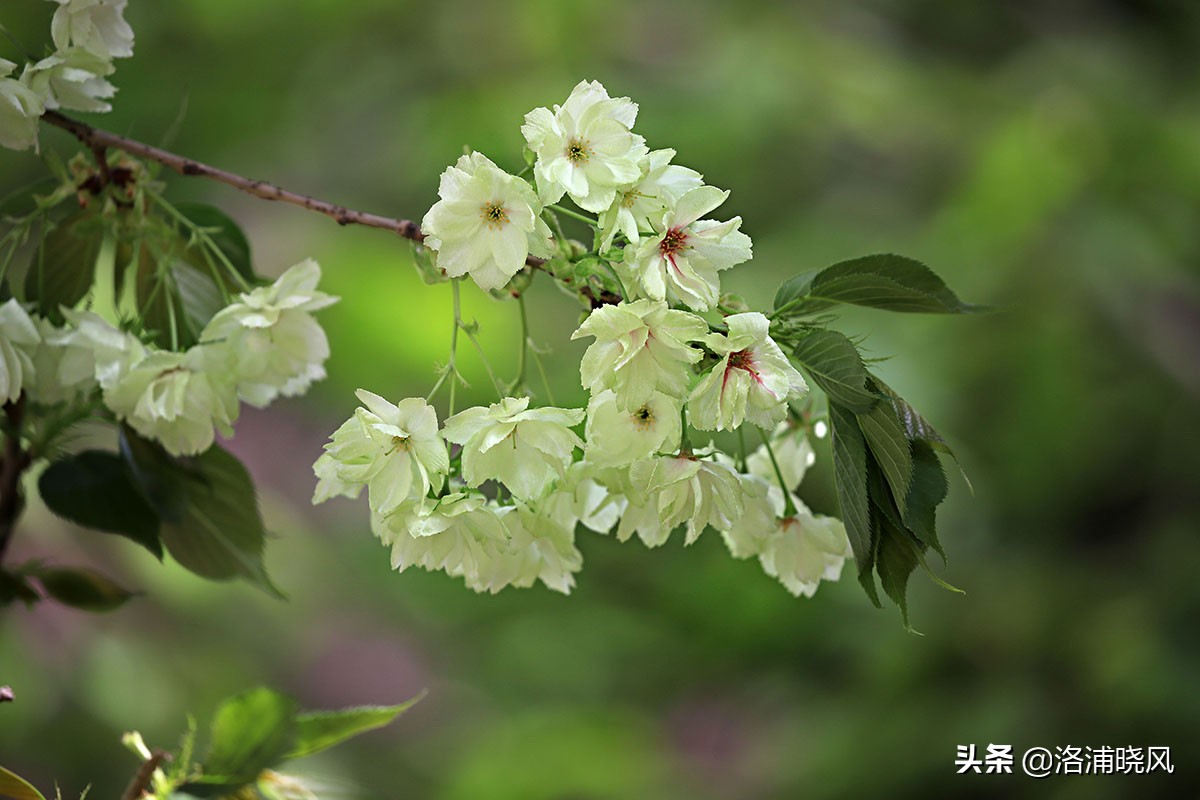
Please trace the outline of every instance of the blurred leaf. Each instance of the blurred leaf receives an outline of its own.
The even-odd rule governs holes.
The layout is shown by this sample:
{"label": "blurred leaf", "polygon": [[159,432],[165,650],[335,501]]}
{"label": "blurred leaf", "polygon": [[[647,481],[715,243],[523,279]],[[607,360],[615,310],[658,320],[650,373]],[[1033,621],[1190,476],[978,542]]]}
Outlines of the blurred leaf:
{"label": "blurred leaf", "polygon": [[216,709],[210,731],[209,749],[202,766],[202,777],[181,786],[180,790],[199,797],[209,797],[232,793],[242,786],[255,781],[261,772],[282,760],[295,741],[296,704],[291,698],[260,686],[229,698]]}
{"label": "blurred leaf", "polygon": [[29,583],[26,577],[22,574],[10,572],[0,567],[0,607],[6,606],[17,600],[21,600],[27,606],[31,606],[41,600],[41,596],[37,592]]}
{"label": "blurred leaf", "polygon": [[0,798],[10,798],[10,800],[47,800],[44,796],[34,787],[22,778],[0,765]]}
{"label": "blurred leaf", "polygon": [[144,547],[161,560],[162,546],[159,536],[159,519],[139,490],[124,460],[116,453],[92,450],[80,452],[52,463],[40,476],[38,486],[42,499],[52,512],[81,526],[123,536]]}
{"label": "blurred leaf", "polygon": [[793,351],[793,358],[809,375],[812,379],[834,402],[855,413],[865,413],[870,411],[879,399],[879,395],[872,393],[867,387],[868,375],[856,346],[842,334],[832,330],[818,329],[806,334],[797,342]]}
{"label": "blurred leaf", "polygon": [[52,176],[46,176],[35,180],[9,193],[0,199],[0,218],[24,216],[33,211],[39,206],[36,198],[39,194],[48,195],[61,185],[59,181]]}
{"label": "blurred leaf", "polygon": [[65,605],[82,610],[101,612],[114,610],[138,594],[122,587],[113,580],[94,570],[83,567],[68,568],[40,567],[31,571],[51,598]]}
{"label": "blurred leaf", "polygon": [[870,450],[883,472],[901,515],[905,513],[907,499],[913,471],[913,462],[909,441],[892,405],[887,403],[880,403],[868,413],[857,415],[858,422]]}
{"label": "blurred leaf", "polygon": [[877,254],[840,262],[822,270],[797,276],[784,283],[776,295],[774,316],[799,316],[813,313],[838,303],[858,305],[891,311],[935,313],[966,313],[983,309],[961,302],[934,272],[918,261],[893,254]]}
{"label": "blurred leaf", "polygon": [[243,577],[278,596],[283,597],[268,579],[263,561],[265,534],[252,481],[244,466],[232,455],[217,445],[196,457],[174,459],[156,444],[143,439],[127,428],[122,429],[122,451],[131,462],[134,473],[162,519],[161,538],[173,558],[195,574],[215,580]]}
{"label": "blurred leaf", "polygon": [[95,267],[103,242],[105,229],[99,216],[95,212],[81,211],[72,215],[48,231],[45,235],[26,276],[25,293],[27,298],[35,302],[40,313],[56,323],[62,323],[60,306],[73,307],[89,292],[95,279]]}
{"label": "blurred leaf", "polygon": [[845,525],[857,565],[860,582],[875,605],[880,606],[872,571],[872,536],[867,488],[867,448],[865,439],[856,417],[853,413],[832,402],[829,406],[833,455],[835,471],[835,487],[839,503],[841,519]]}
{"label": "blurred leaf", "polygon": [[333,711],[307,712],[296,716],[296,742],[286,758],[293,759],[305,757],[325,750],[359,734],[388,725],[398,716],[406,711],[423,698],[422,694],[402,704],[391,706],[368,706],[349,708]]}
{"label": "blurred leaf", "polygon": [[220,209],[210,205],[197,203],[180,203],[174,208],[198,226],[207,229],[207,235],[247,282],[252,284],[259,281],[253,268],[250,243],[240,226]]}

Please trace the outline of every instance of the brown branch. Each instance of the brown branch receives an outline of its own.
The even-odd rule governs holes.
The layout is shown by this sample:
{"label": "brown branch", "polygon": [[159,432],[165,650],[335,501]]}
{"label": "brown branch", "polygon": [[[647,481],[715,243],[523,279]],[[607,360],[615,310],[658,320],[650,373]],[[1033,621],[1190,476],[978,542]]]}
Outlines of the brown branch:
{"label": "brown branch", "polygon": [[24,507],[20,483],[22,474],[31,462],[31,457],[21,446],[20,431],[25,409],[25,397],[23,392],[15,401],[5,404],[4,411],[7,428],[3,450],[3,457],[0,461],[0,561],[2,561],[17,521]]}
{"label": "brown branch", "polygon": [[121,800],[138,800],[149,788],[155,770],[164,762],[171,760],[171,755],[161,750],[154,750],[149,758],[145,760],[124,792],[121,796]]}
{"label": "brown branch", "polygon": [[185,176],[200,176],[220,182],[258,198],[291,204],[326,215],[342,225],[354,224],[391,231],[406,239],[420,243],[424,238],[418,223],[412,220],[392,218],[354,210],[309,196],[296,193],[264,181],[247,178],[153,146],[97,128],[54,111],[46,111],[41,119],[51,125],[64,129],[95,152],[107,148],[117,149],[138,157],[162,164]]}

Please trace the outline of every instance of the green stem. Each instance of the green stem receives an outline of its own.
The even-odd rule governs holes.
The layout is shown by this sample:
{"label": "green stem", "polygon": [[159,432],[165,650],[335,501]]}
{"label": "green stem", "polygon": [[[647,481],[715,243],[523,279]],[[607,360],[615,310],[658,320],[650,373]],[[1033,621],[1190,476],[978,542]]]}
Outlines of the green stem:
{"label": "green stem", "polygon": [[681,442],[679,452],[680,456],[688,457],[692,455],[692,448],[688,431],[688,423],[686,413],[686,405],[680,409],[681,437]]}
{"label": "green stem", "polygon": [[456,358],[458,333],[461,322],[460,316],[459,279],[451,279],[453,303],[453,323],[451,337],[449,358],[439,377],[426,397],[426,402],[431,401],[448,378],[450,379],[449,402],[447,417],[454,415],[457,385],[461,378],[457,370]]}
{"label": "green stem", "polygon": [[797,510],[791,496],[791,492],[784,479],[766,432],[760,428],[759,432],[761,436],[785,499],[785,506],[784,519],[795,516]]}
{"label": "green stem", "polygon": [[564,207],[554,204],[550,204],[545,207],[593,227],[598,227],[598,220]]}
{"label": "green stem", "polygon": [[180,224],[184,226],[196,236],[212,255],[216,256],[231,276],[243,291],[250,291],[251,285],[232,263],[226,255],[216,244],[206,230],[188,218],[156,192],[147,192],[147,194],[175,219]]}
{"label": "green stem", "polygon": [[529,334],[527,310],[526,308],[524,294],[519,294],[517,298],[521,325],[521,343],[519,355],[517,376],[509,387],[510,394],[518,392],[526,384],[527,354],[529,347]]}
{"label": "green stem", "polygon": [[601,257],[600,261],[608,270],[616,282],[620,290],[622,301],[627,301],[629,297],[628,293],[624,285],[622,280],[613,265]]}

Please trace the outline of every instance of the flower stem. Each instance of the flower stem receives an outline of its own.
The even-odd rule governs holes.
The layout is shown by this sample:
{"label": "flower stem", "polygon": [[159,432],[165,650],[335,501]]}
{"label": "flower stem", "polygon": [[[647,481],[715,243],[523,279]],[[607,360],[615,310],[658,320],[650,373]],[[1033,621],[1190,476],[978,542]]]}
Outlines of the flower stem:
{"label": "flower stem", "polygon": [[593,227],[597,227],[599,223],[597,219],[588,216],[556,204],[550,204],[545,207]]}
{"label": "flower stem", "polygon": [[526,384],[527,354],[529,347],[529,333],[527,312],[524,295],[520,293],[517,298],[521,325],[521,343],[519,352],[518,369],[517,376],[510,385],[509,390],[510,394],[519,392]]}
{"label": "flower stem", "polygon": [[797,510],[792,498],[790,489],[787,485],[772,448],[767,433],[760,428],[759,432],[762,439],[780,486],[783,492],[785,503],[784,519],[795,516]]}
{"label": "flower stem", "polygon": [[620,290],[622,301],[628,301],[629,296],[621,278],[613,265],[601,257],[600,261],[608,270],[616,282]]}

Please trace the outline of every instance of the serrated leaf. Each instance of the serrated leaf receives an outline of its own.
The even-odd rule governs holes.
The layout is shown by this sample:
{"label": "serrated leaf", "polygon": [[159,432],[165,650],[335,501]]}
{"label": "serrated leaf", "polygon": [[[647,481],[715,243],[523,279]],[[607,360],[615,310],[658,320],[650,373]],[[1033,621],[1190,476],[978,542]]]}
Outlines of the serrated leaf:
{"label": "serrated leaf", "polygon": [[915,441],[912,448],[914,470],[903,523],[918,540],[934,549],[945,562],[946,556],[936,533],[936,508],[945,498],[948,492],[948,482],[938,457],[929,444],[923,441]]}
{"label": "serrated leaf", "polygon": [[60,306],[73,307],[86,295],[94,283],[96,263],[103,243],[105,229],[101,218],[93,212],[80,211],[67,218],[46,233],[26,275],[25,296],[36,304],[40,314],[58,323],[62,322]]}
{"label": "serrated leaf", "polygon": [[774,316],[800,316],[810,314],[837,304],[849,304],[900,312],[929,313],[968,313],[984,309],[963,303],[932,270],[918,261],[894,254],[876,254],[840,262],[822,270],[797,276],[784,284],[776,295]]}
{"label": "serrated leaf", "polygon": [[43,472],[38,481],[39,492],[45,505],[57,515],[84,527],[123,536],[144,547],[161,560],[162,556],[158,516],[143,496],[125,462],[118,454],[104,451],[83,451],[54,462]]}
{"label": "serrated leaf", "polygon": [[861,429],[871,453],[881,469],[901,515],[905,513],[908,494],[913,472],[913,462],[909,441],[892,405],[887,403],[879,403],[869,413],[856,415]]}
{"label": "serrated leaf", "polygon": [[794,359],[829,397],[832,401],[856,413],[870,412],[880,397],[868,388],[868,374],[857,348],[847,337],[835,331],[824,329],[818,329],[806,334],[796,344],[792,354]]}
{"label": "serrated leaf", "polygon": [[90,568],[80,567],[71,568],[39,567],[31,572],[49,596],[60,603],[78,609],[97,612],[110,611],[119,607],[138,594],[123,587],[110,578]]}
{"label": "serrated leaf", "polygon": [[401,704],[392,706],[367,706],[328,711],[300,713],[296,718],[296,739],[294,747],[287,755],[288,759],[302,758],[325,750],[359,734],[388,725],[397,717],[423,698],[423,694]]}
{"label": "serrated leaf", "polygon": [[167,550],[177,562],[197,575],[215,580],[243,577],[278,596],[282,596],[269,580],[263,561],[265,535],[254,486],[247,471],[235,457],[216,444],[198,457],[172,458],[156,444],[143,439],[129,429],[122,429],[122,451],[134,466],[133,472],[162,519],[160,536]]}
{"label": "serrated leaf", "polygon": [[873,547],[867,484],[867,445],[855,414],[831,402],[829,406],[834,467],[835,490],[838,497],[841,518],[846,528],[858,569],[859,579],[871,600],[876,606],[880,605],[872,574]]}
{"label": "serrated leaf", "polygon": [[879,530],[879,545],[876,555],[876,568],[884,591],[901,610],[903,622],[906,629],[912,630],[909,621],[907,603],[907,586],[909,578],[919,563],[915,546],[906,533],[892,525],[884,516],[880,515],[877,519]]}
{"label": "serrated leaf", "polygon": [[0,798],[8,798],[12,800],[47,800],[44,796],[29,782],[4,767],[0,765]]}
{"label": "serrated leaf", "polygon": [[240,226],[219,208],[210,205],[197,203],[180,203],[175,208],[197,226],[207,229],[207,235],[247,282],[253,284],[258,280],[253,268],[250,243]]}
{"label": "serrated leaf", "polygon": [[202,764],[202,778],[182,785],[179,790],[200,797],[207,797],[228,794],[255,780],[262,771],[278,764],[293,745],[295,738],[296,704],[291,698],[260,686],[229,698],[217,708],[211,727],[208,752]]}

